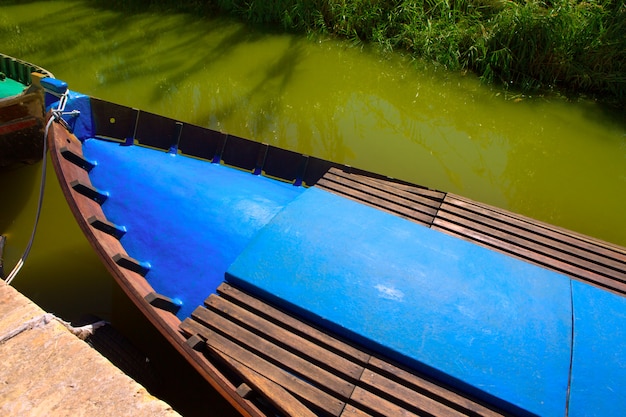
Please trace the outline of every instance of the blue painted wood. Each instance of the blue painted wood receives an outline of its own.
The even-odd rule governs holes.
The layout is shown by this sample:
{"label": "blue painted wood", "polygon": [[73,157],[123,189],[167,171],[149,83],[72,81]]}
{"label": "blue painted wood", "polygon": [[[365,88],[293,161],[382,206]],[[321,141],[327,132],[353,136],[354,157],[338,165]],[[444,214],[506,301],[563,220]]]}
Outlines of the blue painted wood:
{"label": "blue painted wood", "polygon": [[[93,125],[90,101],[90,97],[81,93],[75,92],[69,89],[68,97],[65,109],[66,112],[77,111],[80,113],[74,114],[66,114],[62,116],[74,135],[82,141],[93,136]],[[48,111],[53,108],[57,109],[58,103],[58,98],[51,94],[45,94],[45,100],[46,110]]]}
{"label": "blue painted wood", "polygon": [[313,188],[305,191],[262,229],[227,271],[227,280],[241,286],[335,331],[516,413],[563,416],[565,412],[571,345],[571,286],[568,278],[318,189]]}
{"label": "blue painted wood", "polygon": [[68,89],[68,84],[64,81],[55,78],[45,77],[40,80],[41,86],[48,92],[59,95],[59,96],[65,93]]}
{"label": "blue painted wood", "polygon": [[569,411],[569,417],[616,416],[623,416],[626,411],[626,392],[624,388],[626,381],[626,298],[579,282],[573,282],[574,328],[574,336],[571,385]]}
{"label": "blue painted wood", "polygon": [[102,208],[108,220],[127,230],[120,241],[131,257],[151,265],[145,277],[157,292],[184,303],[176,315],[181,319],[188,317],[223,280],[225,270],[254,235],[285,205],[301,192],[301,188],[220,165],[182,156],[135,146],[122,146],[117,143],[94,139],[84,141],[83,151],[86,158],[98,162],[89,174],[93,185],[108,192],[109,196]]}

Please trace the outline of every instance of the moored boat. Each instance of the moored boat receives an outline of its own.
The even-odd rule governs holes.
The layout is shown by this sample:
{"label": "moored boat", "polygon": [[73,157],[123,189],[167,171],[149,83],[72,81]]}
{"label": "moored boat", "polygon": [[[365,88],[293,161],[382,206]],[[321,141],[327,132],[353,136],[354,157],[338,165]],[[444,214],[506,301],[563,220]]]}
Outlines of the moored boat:
{"label": "moored boat", "polygon": [[35,65],[0,53],[0,167],[10,165],[17,162],[32,163],[42,158],[45,112],[43,98],[43,91],[33,81],[33,75],[44,77],[54,77],[49,71]]}
{"label": "moored boat", "polygon": [[619,415],[624,407],[626,308],[626,249],[443,192],[437,191],[72,92],[59,80],[43,80],[45,88],[60,99],[49,114],[60,122],[53,123],[49,140],[53,163],[68,203],[85,235],[127,296],[181,354],[243,415]]}

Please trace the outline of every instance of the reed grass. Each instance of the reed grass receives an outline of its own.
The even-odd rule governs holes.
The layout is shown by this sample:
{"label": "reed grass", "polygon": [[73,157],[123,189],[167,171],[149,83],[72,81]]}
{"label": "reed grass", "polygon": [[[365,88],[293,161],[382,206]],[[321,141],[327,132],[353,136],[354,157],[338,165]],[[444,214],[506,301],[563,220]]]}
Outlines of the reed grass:
{"label": "reed grass", "polygon": [[279,25],[285,30],[313,32],[341,36],[356,42],[375,42],[387,49],[406,51],[418,57],[434,61],[452,70],[473,70],[487,82],[497,82],[509,87],[524,91],[556,90],[594,96],[626,106],[626,6],[623,0],[456,0],[286,0],[264,1],[242,0],[217,0],[213,3],[219,9],[233,13],[253,23]]}
{"label": "reed grass", "polygon": [[206,13],[222,12],[237,16],[249,23],[267,25],[289,31],[315,33],[344,37],[355,43],[374,42],[389,50],[405,51],[417,57],[435,62],[453,70],[472,70],[487,82],[495,82],[522,92],[554,90],[580,95],[589,95],[626,107],[626,5],[624,0],[187,0],[135,0],[134,3],[193,9]]}

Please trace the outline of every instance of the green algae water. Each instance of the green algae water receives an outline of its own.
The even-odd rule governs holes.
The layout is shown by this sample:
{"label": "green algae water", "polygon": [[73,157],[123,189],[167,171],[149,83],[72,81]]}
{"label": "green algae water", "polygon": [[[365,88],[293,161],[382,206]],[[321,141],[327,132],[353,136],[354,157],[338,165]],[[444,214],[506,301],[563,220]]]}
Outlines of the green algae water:
{"label": "green algae water", "polygon": [[[95,1],[34,1],[22,3],[0,0],[0,46],[2,52],[44,67],[68,83],[73,90],[178,119],[399,178],[487,203],[626,247],[626,121],[624,115],[589,101],[570,102],[557,97],[524,97],[482,84],[473,75],[453,73],[403,57],[335,40],[309,38],[258,30],[224,18],[204,18],[182,14],[119,11]],[[112,282],[73,221],[53,174],[49,172],[41,223],[32,253],[14,285],[45,308],[71,319],[83,312],[110,315]],[[0,173],[0,233],[8,236],[5,252],[5,271],[13,267],[27,242],[35,212],[41,164]]]}
{"label": "green algae water", "polygon": [[179,14],[131,13],[102,8],[102,2],[52,1],[1,6],[0,29],[5,52],[41,65],[69,83],[74,90],[186,121],[370,170],[488,203],[621,245],[626,245],[626,225],[622,214],[626,196],[626,123],[623,117],[592,102],[571,103],[559,98],[512,97],[509,93],[482,85],[474,76],[458,74],[408,60],[396,54],[385,54],[333,40],[313,40],[296,36],[262,32],[222,18],[211,19]]}
{"label": "green algae water", "polygon": [[[410,60],[398,54],[387,54],[335,40],[315,39],[257,30],[224,18],[203,18],[182,14],[122,12],[92,1],[0,2],[0,30],[3,52],[47,68],[79,92],[223,131],[458,194],[621,245],[626,245],[626,223],[622,212],[626,198],[626,122],[624,116],[592,102],[573,102],[551,97],[511,97],[511,93],[481,84],[474,76],[459,74]],[[57,211],[65,210],[60,193],[50,194],[44,214],[54,220]],[[40,233],[36,247],[58,248],[58,239]],[[6,264],[11,265],[17,258],[10,240],[7,245]],[[17,221],[27,229],[30,217],[20,210]],[[30,173],[23,187],[35,186]],[[9,191],[4,185],[5,201],[10,201]]]}

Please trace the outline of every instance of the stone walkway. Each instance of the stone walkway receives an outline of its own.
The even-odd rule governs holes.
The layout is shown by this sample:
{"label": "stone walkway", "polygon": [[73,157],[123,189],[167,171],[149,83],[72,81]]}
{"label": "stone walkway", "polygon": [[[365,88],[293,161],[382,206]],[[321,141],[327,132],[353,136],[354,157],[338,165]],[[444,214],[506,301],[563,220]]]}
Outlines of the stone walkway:
{"label": "stone walkway", "polygon": [[[0,281],[0,415],[21,416],[108,416],[170,417],[179,416],[170,406],[149,394],[144,388],[122,372],[86,343],[75,336],[56,319],[46,321],[44,311],[16,290]],[[24,324],[37,321],[38,325],[8,338],[15,330],[24,328]]]}

